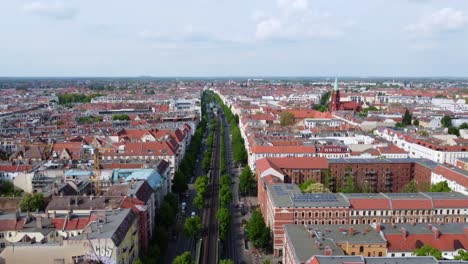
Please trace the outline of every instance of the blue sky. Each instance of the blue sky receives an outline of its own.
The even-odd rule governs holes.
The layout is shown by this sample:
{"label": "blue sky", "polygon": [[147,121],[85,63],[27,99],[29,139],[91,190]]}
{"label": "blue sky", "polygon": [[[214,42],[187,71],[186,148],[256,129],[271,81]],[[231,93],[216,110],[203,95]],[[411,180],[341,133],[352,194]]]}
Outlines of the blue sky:
{"label": "blue sky", "polygon": [[0,5],[0,76],[246,76],[407,76],[468,76],[468,1],[462,0],[219,0],[39,0],[1,0]]}

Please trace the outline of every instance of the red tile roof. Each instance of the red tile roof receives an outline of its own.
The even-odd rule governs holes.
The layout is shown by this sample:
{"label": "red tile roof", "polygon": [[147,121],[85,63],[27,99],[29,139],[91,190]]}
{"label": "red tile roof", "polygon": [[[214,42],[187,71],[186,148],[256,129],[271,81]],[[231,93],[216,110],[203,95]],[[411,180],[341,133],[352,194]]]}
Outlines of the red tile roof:
{"label": "red tile roof", "polygon": [[440,175],[449,180],[457,182],[458,184],[467,188],[468,188],[468,177],[461,173],[451,169],[443,165],[440,165],[435,168],[433,172],[436,174]]}
{"label": "red tile roof", "polygon": [[287,153],[296,154],[311,154],[316,153],[316,148],[313,146],[260,146],[256,145],[252,147],[252,153],[262,153],[283,154],[289,154]]}
{"label": "red tile roof", "polygon": [[468,247],[468,236],[465,234],[443,234],[443,232],[437,240],[434,234],[409,234],[405,239],[402,234],[385,234],[385,238],[387,239],[388,243],[388,252],[404,252],[413,251],[422,245],[429,245],[442,251],[454,251],[461,248],[455,248],[455,242],[458,240],[461,245],[463,245],[463,249]]}
{"label": "red tile roof", "polygon": [[33,166],[31,165],[0,165],[0,171],[3,172],[26,172],[32,170]]}

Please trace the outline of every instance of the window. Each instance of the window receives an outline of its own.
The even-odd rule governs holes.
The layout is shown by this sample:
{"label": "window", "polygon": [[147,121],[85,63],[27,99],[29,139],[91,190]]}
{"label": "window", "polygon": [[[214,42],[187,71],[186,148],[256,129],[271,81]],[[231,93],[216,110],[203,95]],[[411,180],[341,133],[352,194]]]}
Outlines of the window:
{"label": "window", "polygon": [[382,252],[379,252],[378,255],[380,257],[382,257]]}
{"label": "window", "polygon": [[0,232],[0,238],[4,238],[4,233],[2,232]]}
{"label": "window", "polygon": [[359,247],[359,252],[362,253],[363,253],[364,249],[364,247],[362,246]]}
{"label": "window", "polygon": [[0,248],[5,248],[6,247],[5,243],[1,242],[3,243],[0,243]]}

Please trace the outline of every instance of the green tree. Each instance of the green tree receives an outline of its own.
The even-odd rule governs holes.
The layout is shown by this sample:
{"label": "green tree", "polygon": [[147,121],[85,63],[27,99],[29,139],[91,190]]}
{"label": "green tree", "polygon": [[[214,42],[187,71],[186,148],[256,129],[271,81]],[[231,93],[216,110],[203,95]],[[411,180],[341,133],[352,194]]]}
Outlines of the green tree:
{"label": "green tree", "polygon": [[310,186],[316,182],[312,179],[309,179],[302,183],[298,186],[302,192],[306,192],[304,191],[310,187],[308,186]]}
{"label": "green tree", "polygon": [[430,134],[425,130],[420,130],[419,129],[418,134],[422,136],[426,137]]}
{"label": "green tree", "polygon": [[419,119],[414,119],[413,122],[414,127],[415,126],[419,126]]}
{"label": "green tree", "polygon": [[13,197],[17,197],[21,195],[21,191],[16,189],[15,188],[14,184],[10,181],[6,180],[7,181],[0,182],[0,196]]}
{"label": "green tree", "polygon": [[216,217],[219,222],[219,232],[220,238],[224,241],[227,237],[231,221],[231,217],[229,211],[226,207],[221,207],[218,211],[216,215]]}
{"label": "green tree", "polygon": [[328,110],[327,106],[323,105],[317,105],[319,106],[315,107],[315,110],[322,112],[326,112]]}
{"label": "green tree", "polygon": [[428,191],[433,192],[449,192],[453,191],[451,189],[448,185],[447,181],[441,181],[441,182],[431,185],[430,190]]}
{"label": "green tree", "polygon": [[186,182],[186,179],[183,174],[179,171],[177,171],[175,175],[173,180],[172,191],[179,194],[185,192],[188,188],[188,186]]}
{"label": "green tree", "polygon": [[268,259],[264,259],[262,262],[262,264],[271,264],[271,261]]}
{"label": "green tree", "polygon": [[186,219],[184,226],[184,234],[188,236],[197,236],[200,232],[202,228],[201,220],[199,216],[195,215],[197,216],[191,217]]}
{"label": "green tree", "polygon": [[247,223],[246,230],[247,228],[247,234],[249,238],[252,242],[255,247],[265,249],[270,249],[272,241],[271,237],[271,233],[270,229],[266,225],[262,215],[260,211],[257,210],[252,213],[251,219]]}
{"label": "green tree", "polygon": [[331,96],[331,91],[328,91],[326,92],[321,96],[320,103],[321,106],[325,106],[325,107],[327,106]]}
{"label": "green tree", "polygon": [[446,115],[444,115],[441,120],[441,125],[444,127],[448,128],[452,126],[452,118],[450,116]]}
{"label": "green tree", "polygon": [[403,188],[402,192],[405,193],[412,193],[416,192],[416,188],[414,180],[412,180]]}
{"label": "green tree", "polygon": [[197,193],[198,194],[204,198],[206,194],[208,182],[209,180],[207,176],[198,176],[196,180],[194,186],[195,184],[195,189]]}
{"label": "green tree", "polygon": [[406,109],[405,112],[404,116],[403,116],[401,124],[403,125],[401,126],[406,126],[411,125],[412,116],[409,111],[410,110]]}
{"label": "green tree", "polygon": [[219,198],[220,196],[220,203],[222,207],[227,207],[230,203],[232,200],[232,192],[229,186],[222,185],[224,186],[221,186],[220,190],[219,194],[220,192]]}
{"label": "green tree", "polygon": [[344,187],[341,191],[344,193],[352,193],[356,192],[356,188],[354,178],[354,176],[353,176],[350,168],[347,168],[345,178],[346,178],[345,182],[345,186]]}
{"label": "green tree", "polygon": [[230,175],[222,175],[220,179],[220,184],[223,186],[228,186],[228,187],[230,186],[232,182],[230,177],[228,176]]}
{"label": "green tree", "polygon": [[251,171],[249,166],[245,166],[242,171],[239,178],[239,189],[241,193],[245,195],[246,194],[255,193],[257,187],[257,183],[254,175]]}
{"label": "green tree", "polygon": [[192,257],[190,252],[188,251],[178,256],[173,260],[172,264],[192,264]]}
{"label": "green tree", "polygon": [[193,203],[196,205],[199,210],[203,209],[204,203],[204,197],[198,194],[197,194],[194,199]]}
{"label": "green tree", "polygon": [[169,203],[165,202],[163,202],[160,209],[160,220],[162,224],[166,227],[168,227],[174,224],[175,223],[175,219],[177,212],[174,207],[172,207]]}
{"label": "green tree", "polygon": [[415,250],[414,253],[417,256],[432,256],[438,260],[440,260],[442,259],[442,255],[440,251],[439,250],[428,245],[425,245]]}
{"label": "green tree", "polygon": [[234,264],[234,261],[230,259],[224,259],[220,260],[219,264]]}
{"label": "green tree", "polygon": [[465,122],[463,123],[459,126],[459,129],[468,129],[468,123]]}
{"label": "green tree", "polygon": [[112,116],[112,120],[117,121],[129,121],[130,119],[130,117],[126,114],[115,114]]}
{"label": "green tree", "polygon": [[468,261],[468,251],[464,250],[465,249],[460,249],[458,252],[458,256],[457,254],[454,258],[454,260],[457,260]]}
{"label": "green tree", "polygon": [[455,127],[451,126],[452,127],[448,127],[448,134],[455,135],[459,137],[460,136],[459,129]]}
{"label": "green tree", "polygon": [[37,210],[42,211],[44,208],[44,197],[42,193],[36,193],[32,195],[28,193],[23,198],[20,203],[20,207],[22,211],[27,211],[32,212]]}
{"label": "green tree", "polygon": [[280,113],[279,116],[281,126],[288,126],[293,125],[295,121],[295,117],[294,116],[291,112],[284,111]]}

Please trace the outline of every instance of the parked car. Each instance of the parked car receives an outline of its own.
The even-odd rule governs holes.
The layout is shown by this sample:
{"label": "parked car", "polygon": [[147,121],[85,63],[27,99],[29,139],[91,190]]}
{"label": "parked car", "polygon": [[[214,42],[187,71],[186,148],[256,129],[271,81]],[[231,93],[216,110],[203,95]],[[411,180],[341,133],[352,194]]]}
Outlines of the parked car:
{"label": "parked car", "polygon": [[191,214],[191,216],[192,218],[196,216],[196,213],[193,211]]}

